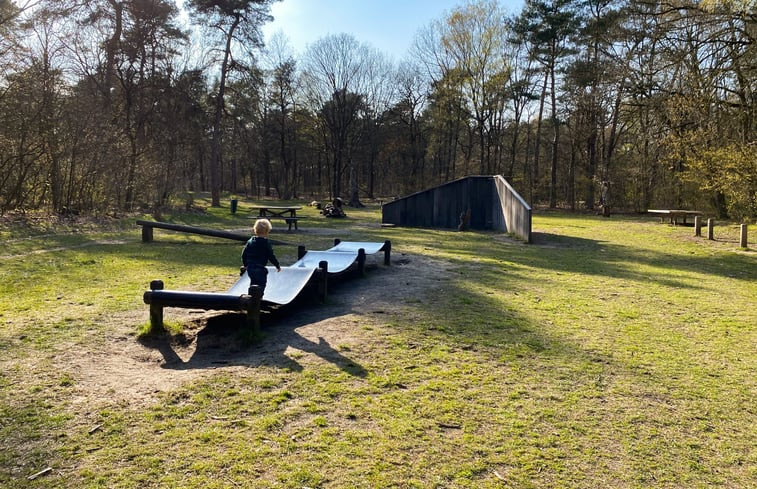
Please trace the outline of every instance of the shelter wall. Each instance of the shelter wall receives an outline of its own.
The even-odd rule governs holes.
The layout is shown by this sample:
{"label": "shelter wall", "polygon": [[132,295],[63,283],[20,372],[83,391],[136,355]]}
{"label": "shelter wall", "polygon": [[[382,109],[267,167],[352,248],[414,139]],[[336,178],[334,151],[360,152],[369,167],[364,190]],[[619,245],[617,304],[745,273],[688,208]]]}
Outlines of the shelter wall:
{"label": "shelter wall", "polygon": [[493,227],[497,229],[515,234],[526,240],[527,242],[531,243],[531,232],[532,212],[530,207],[525,201],[502,176],[498,175],[493,177],[493,183],[496,194],[496,204],[493,209],[494,214],[493,223]]}
{"label": "shelter wall", "polygon": [[401,226],[416,227],[445,228],[454,229],[459,225],[461,213],[471,210],[470,228],[482,230],[500,230],[506,232],[513,232],[530,242],[531,209],[507,182],[502,176],[473,176],[463,178],[386,203],[382,210],[382,222]]}

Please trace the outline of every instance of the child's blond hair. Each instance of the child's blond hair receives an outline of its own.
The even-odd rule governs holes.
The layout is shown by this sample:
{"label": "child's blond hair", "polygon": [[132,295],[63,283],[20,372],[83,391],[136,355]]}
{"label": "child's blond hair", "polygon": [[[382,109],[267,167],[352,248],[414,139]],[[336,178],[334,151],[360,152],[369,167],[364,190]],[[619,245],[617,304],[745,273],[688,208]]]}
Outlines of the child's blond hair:
{"label": "child's blond hair", "polygon": [[269,234],[272,229],[272,223],[267,219],[258,219],[253,226],[253,231],[255,235],[265,236]]}

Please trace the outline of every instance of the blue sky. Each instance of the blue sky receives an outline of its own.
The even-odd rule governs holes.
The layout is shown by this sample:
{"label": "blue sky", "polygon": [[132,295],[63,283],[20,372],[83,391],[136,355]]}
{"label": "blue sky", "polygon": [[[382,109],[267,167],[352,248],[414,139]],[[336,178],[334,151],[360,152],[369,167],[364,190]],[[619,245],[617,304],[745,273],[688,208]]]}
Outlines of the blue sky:
{"label": "blue sky", "polygon": [[[291,45],[298,54],[302,54],[308,45],[329,34],[350,33],[360,42],[365,42],[399,60],[404,56],[419,29],[428,25],[430,21],[441,18],[453,8],[465,4],[465,0],[284,0],[273,4],[271,12],[275,20],[264,26],[263,32],[267,40],[276,32],[283,32],[289,39]],[[499,0],[502,6],[508,13],[519,13],[523,5],[523,0]]]}

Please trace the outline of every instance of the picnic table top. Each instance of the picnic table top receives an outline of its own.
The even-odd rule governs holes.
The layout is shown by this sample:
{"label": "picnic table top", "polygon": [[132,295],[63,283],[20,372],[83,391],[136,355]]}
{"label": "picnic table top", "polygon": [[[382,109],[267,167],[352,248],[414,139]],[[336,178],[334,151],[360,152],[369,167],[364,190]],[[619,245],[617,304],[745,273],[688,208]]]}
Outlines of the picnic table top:
{"label": "picnic table top", "polygon": [[665,214],[681,214],[700,215],[704,214],[700,211],[691,210],[673,209],[650,209],[646,212],[650,213]]}
{"label": "picnic table top", "polygon": [[256,205],[251,207],[254,209],[259,209],[280,210],[297,210],[302,209],[302,206],[274,206],[260,205]]}

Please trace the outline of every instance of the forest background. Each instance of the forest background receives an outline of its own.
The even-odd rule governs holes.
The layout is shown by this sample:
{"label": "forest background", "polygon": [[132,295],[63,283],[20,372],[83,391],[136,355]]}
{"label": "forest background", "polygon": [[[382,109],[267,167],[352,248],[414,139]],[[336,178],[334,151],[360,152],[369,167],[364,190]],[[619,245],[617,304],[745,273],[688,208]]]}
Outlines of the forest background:
{"label": "forest background", "polygon": [[495,0],[468,1],[419,29],[406,59],[396,60],[349,34],[325,35],[296,56],[283,34],[263,46],[260,27],[270,20],[271,0],[185,0],[188,24],[173,0],[0,0],[0,214],[27,212],[100,214],[161,207],[183,199],[190,205],[193,191],[209,191],[216,206],[224,194],[309,200],[342,196],[354,206],[368,198],[391,198],[468,175],[503,173],[532,205],[592,210],[599,206],[622,211],[643,211],[650,207],[695,208],[745,222],[757,217],[757,152],[755,115],[757,80],[757,8],[753,0],[685,1],[592,0],[526,1],[521,12],[507,15]]}

